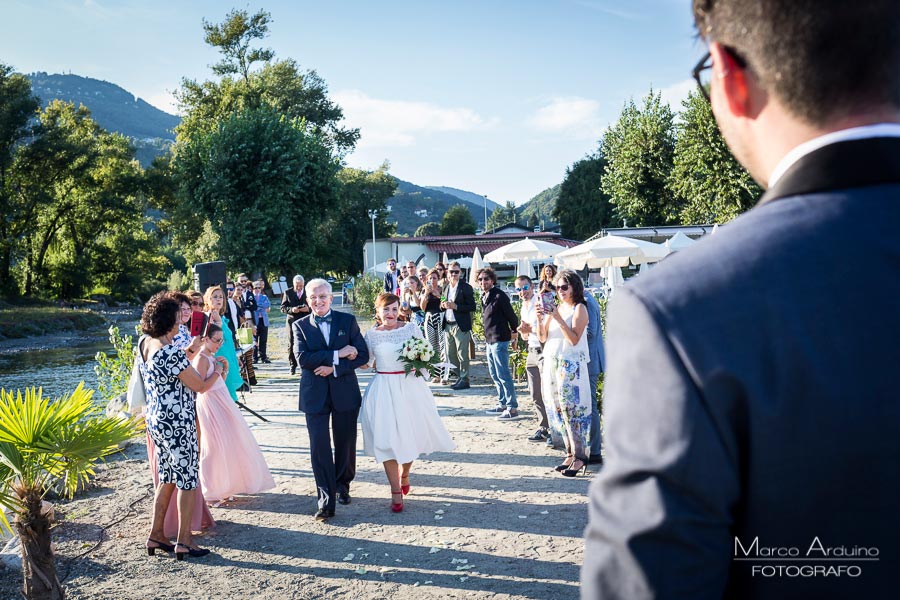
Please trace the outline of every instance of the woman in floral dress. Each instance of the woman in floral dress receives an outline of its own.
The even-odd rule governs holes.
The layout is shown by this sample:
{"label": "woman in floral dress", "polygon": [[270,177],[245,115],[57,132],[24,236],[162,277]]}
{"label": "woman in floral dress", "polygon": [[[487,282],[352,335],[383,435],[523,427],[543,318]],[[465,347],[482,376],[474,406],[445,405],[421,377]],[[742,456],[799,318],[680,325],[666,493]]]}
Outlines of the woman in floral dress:
{"label": "woman in floral dress", "polygon": [[539,336],[544,343],[542,380],[543,392],[550,424],[564,440],[568,458],[555,469],[566,476],[573,477],[586,466],[590,449],[590,427],[593,408],[591,398],[588,370],[589,355],[586,330],[589,318],[585,303],[583,281],[573,270],[563,270],[553,280],[560,302],[558,306],[543,307],[541,303],[537,305]]}

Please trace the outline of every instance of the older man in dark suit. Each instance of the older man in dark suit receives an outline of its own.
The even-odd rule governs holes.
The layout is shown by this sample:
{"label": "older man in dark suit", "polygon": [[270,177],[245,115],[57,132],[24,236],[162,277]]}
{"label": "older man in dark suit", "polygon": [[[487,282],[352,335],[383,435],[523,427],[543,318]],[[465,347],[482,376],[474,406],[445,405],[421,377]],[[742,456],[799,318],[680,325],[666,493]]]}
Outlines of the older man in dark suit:
{"label": "older man in dark suit", "polygon": [[297,367],[297,363],[293,351],[294,346],[293,327],[294,322],[305,316],[309,315],[311,311],[306,299],[304,288],[305,283],[303,277],[299,274],[294,276],[293,281],[293,289],[288,289],[284,292],[280,307],[281,312],[286,315],[286,326],[288,334],[288,355],[291,375],[295,374]]}
{"label": "older man in dark suit", "polygon": [[[355,369],[368,362],[368,350],[356,320],[352,315],[331,310],[333,296],[330,284],[323,279],[312,279],[306,286],[306,291],[313,314],[294,322],[294,353],[301,368],[300,395],[300,410],[305,413],[310,440],[311,461],[318,492],[318,509],[314,516],[318,520],[325,520],[335,515],[335,502],[350,504],[350,484],[355,476],[357,428],[356,424],[361,403],[361,395]],[[334,446],[333,452],[329,430],[329,423],[333,434]]]}
{"label": "older man in dark suit", "polygon": [[729,148],[767,190],[758,206],[717,233],[618,291],[610,306],[604,417],[606,464],[592,485],[582,580],[583,598],[778,598],[896,598],[896,574],[900,561],[900,469],[900,407],[897,372],[900,331],[900,58],[900,3],[895,0],[694,0],[695,20],[710,52],[694,71],[711,99],[713,111]]}

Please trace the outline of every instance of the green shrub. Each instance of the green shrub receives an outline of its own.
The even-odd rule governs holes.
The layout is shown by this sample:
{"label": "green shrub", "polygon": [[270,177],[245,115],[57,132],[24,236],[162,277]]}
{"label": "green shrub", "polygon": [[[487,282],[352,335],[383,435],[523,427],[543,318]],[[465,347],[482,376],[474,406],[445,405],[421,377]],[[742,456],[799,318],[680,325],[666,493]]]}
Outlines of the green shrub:
{"label": "green shrub", "polygon": [[375,310],[374,304],[377,297],[383,290],[383,281],[375,277],[369,275],[365,275],[356,278],[353,293],[353,305],[356,315],[363,318],[374,318]]}
{"label": "green shrub", "polygon": [[108,331],[110,341],[115,351],[114,355],[108,355],[104,352],[98,352],[95,357],[96,363],[94,370],[97,376],[98,386],[98,392],[108,402],[126,392],[134,362],[135,354],[132,335],[120,335],[118,326],[111,326]]}

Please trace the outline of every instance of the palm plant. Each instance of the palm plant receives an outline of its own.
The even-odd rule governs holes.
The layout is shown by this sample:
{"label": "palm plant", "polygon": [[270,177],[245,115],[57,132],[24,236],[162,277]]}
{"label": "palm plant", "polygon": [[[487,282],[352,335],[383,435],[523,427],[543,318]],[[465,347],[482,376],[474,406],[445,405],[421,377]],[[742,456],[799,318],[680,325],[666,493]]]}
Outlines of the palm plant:
{"label": "palm plant", "polygon": [[[115,417],[106,417],[92,401],[93,391],[84,389],[83,382],[70,395],[54,401],[43,399],[41,388],[14,392],[0,389],[0,508],[0,526],[8,530],[14,528],[21,541],[24,597],[31,599],[63,599],[64,592],[57,576],[51,541],[49,517],[41,512],[41,502],[48,490],[58,484],[69,498],[94,475],[94,468],[98,461],[118,449],[119,444],[137,434],[135,424]],[[10,510],[14,516],[12,526],[3,511]]]}

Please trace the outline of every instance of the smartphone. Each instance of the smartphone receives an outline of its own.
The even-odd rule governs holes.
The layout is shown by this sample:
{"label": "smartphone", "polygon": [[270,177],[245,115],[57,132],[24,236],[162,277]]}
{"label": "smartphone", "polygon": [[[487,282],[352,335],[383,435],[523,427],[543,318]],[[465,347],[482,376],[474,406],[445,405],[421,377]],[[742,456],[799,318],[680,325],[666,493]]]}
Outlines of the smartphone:
{"label": "smartphone", "polygon": [[206,313],[199,311],[193,311],[190,322],[190,334],[192,337],[201,336],[205,336],[208,328],[209,317]]}
{"label": "smartphone", "polygon": [[555,293],[551,291],[546,291],[541,294],[541,301],[544,312],[552,312],[555,308]]}

